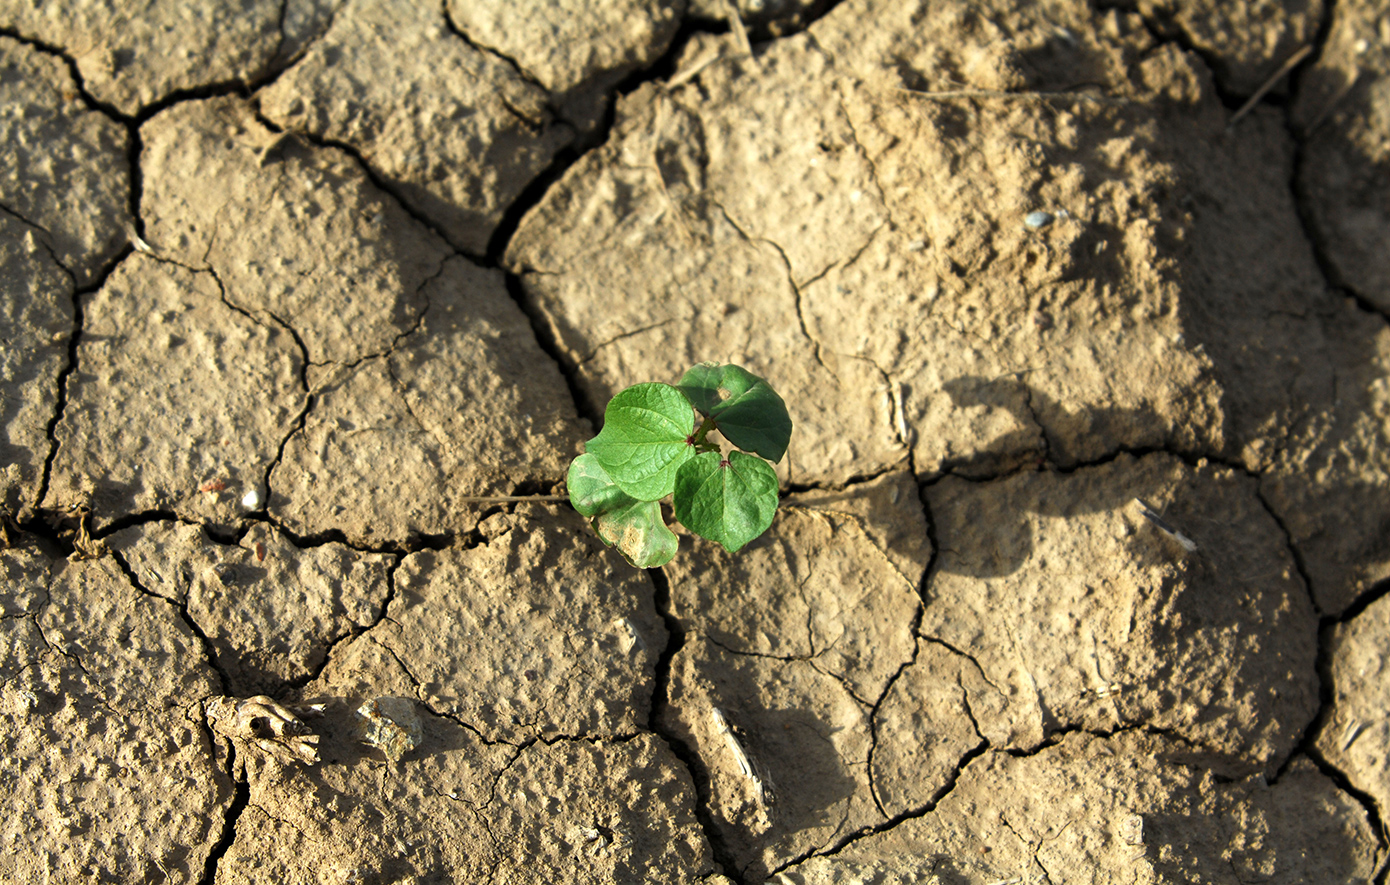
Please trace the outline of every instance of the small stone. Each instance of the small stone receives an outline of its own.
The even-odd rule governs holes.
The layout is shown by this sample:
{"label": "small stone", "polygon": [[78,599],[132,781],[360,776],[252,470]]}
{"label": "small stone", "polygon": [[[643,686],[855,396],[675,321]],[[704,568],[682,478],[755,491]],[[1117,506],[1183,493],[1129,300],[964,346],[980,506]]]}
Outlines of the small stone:
{"label": "small stone", "polygon": [[381,750],[393,765],[398,765],[405,754],[419,745],[423,737],[423,730],[413,699],[386,696],[367,701],[355,713],[362,721],[359,726],[362,741]]}
{"label": "small stone", "polygon": [[242,498],[241,503],[244,509],[248,511],[255,511],[261,508],[262,503],[262,499],[258,489],[252,487]]}
{"label": "small stone", "polygon": [[1025,216],[1024,223],[1029,230],[1037,230],[1050,224],[1053,219],[1053,215],[1048,212],[1039,210],[1032,212]]}

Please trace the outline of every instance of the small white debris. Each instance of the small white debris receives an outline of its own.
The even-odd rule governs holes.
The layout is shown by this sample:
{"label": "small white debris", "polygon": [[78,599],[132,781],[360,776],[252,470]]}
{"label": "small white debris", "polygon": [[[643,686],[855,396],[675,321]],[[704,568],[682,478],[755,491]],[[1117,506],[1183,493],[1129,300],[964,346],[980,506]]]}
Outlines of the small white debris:
{"label": "small white debris", "polygon": [[137,251],[148,254],[153,254],[154,250],[136,231],[133,226],[127,225],[125,229],[128,239],[131,244]]}
{"label": "small white debris", "polygon": [[24,713],[30,712],[36,708],[38,704],[38,698],[32,691],[26,690],[20,690],[17,694],[18,705],[20,708],[19,712]]}
{"label": "small white debris", "polygon": [[741,774],[751,782],[757,800],[765,808],[772,803],[772,794],[756,770],[727,720],[717,707],[711,707],[711,715],[716,731],[723,735]]}
{"label": "small white debris", "polygon": [[617,619],[614,623],[619,630],[621,651],[625,654],[630,654],[634,648],[640,651],[646,651],[646,645],[635,625],[630,618],[625,617]]}
{"label": "small white debris", "polygon": [[1130,845],[1143,845],[1143,819],[1142,815],[1132,813],[1120,819],[1118,829],[1121,840]]}
{"label": "small white debris", "polygon": [[1039,210],[1026,214],[1024,221],[1024,225],[1030,230],[1037,230],[1051,223],[1054,217],[1051,213]]}
{"label": "small white debris", "polygon": [[255,511],[260,509],[262,502],[261,494],[258,489],[253,488],[246,492],[241,501],[242,507],[248,511]]}
{"label": "small white debris", "polygon": [[901,382],[894,380],[891,390],[892,403],[896,427],[901,442],[906,448],[911,448],[913,441],[911,430],[908,426],[905,417],[904,398]]}
{"label": "small white debris", "polygon": [[716,731],[724,737],[742,775],[749,778],[754,778],[755,774],[746,754],[720,710],[712,707],[711,715]]}
{"label": "small white debris", "polygon": [[1179,532],[1165,521],[1145,502],[1135,497],[1134,502],[1144,516],[1163,532],[1175,540],[1189,553],[1198,551],[1198,545],[1189,538]]}
{"label": "small white debris", "polygon": [[1343,736],[1342,750],[1346,751],[1359,736],[1363,732],[1365,725],[1359,721],[1354,721],[1349,723],[1344,731]]}
{"label": "small white debris", "polygon": [[923,251],[926,249],[927,245],[924,240],[919,239],[909,242],[906,248],[908,252],[912,252],[914,253]]}

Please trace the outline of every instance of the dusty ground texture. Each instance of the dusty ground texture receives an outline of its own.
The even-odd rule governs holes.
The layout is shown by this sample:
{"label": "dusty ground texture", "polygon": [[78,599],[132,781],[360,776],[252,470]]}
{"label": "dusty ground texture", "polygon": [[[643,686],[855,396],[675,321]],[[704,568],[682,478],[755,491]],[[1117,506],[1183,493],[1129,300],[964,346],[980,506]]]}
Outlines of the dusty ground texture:
{"label": "dusty ground texture", "polygon": [[[1377,0],[1044,0],[610,0],[604,3],[306,0],[126,4],[0,0],[0,792],[0,880],[22,882],[969,883],[1386,882],[1390,671],[1390,20]],[[669,567],[642,573],[604,546],[564,500],[564,472],[617,390],[709,360],[743,363],[786,395],[795,423],[774,527],[736,556],[686,535]]]}

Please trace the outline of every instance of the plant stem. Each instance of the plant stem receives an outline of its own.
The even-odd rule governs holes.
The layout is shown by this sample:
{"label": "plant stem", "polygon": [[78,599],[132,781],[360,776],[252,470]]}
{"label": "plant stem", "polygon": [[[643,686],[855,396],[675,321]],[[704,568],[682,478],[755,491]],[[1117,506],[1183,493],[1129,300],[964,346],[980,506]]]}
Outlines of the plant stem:
{"label": "plant stem", "polygon": [[709,431],[715,428],[715,420],[707,415],[691,440],[691,444],[698,448],[705,444],[705,439]]}

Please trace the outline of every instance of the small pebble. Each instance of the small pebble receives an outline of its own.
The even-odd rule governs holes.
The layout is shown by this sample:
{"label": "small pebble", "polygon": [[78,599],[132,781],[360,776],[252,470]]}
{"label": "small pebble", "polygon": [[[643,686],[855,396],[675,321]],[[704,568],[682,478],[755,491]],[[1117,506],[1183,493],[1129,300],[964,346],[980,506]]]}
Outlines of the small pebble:
{"label": "small pebble", "polygon": [[423,737],[423,728],[413,701],[407,698],[393,697],[379,697],[362,704],[356,712],[359,722],[359,740],[381,750],[392,763],[398,765],[405,754],[419,745]]}
{"label": "small pebble", "polygon": [[244,509],[248,511],[255,511],[261,508],[261,496],[258,490],[254,488],[246,493],[242,499],[241,503]]}
{"label": "small pebble", "polygon": [[1025,217],[1024,222],[1025,226],[1031,230],[1037,230],[1049,224],[1053,219],[1053,215],[1045,211],[1035,211],[1030,213]]}

